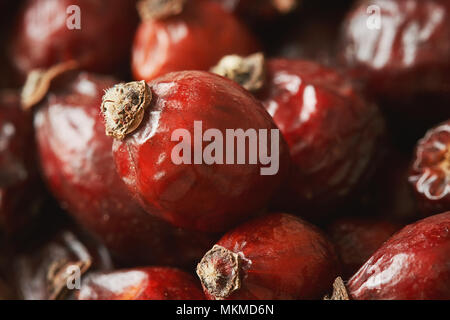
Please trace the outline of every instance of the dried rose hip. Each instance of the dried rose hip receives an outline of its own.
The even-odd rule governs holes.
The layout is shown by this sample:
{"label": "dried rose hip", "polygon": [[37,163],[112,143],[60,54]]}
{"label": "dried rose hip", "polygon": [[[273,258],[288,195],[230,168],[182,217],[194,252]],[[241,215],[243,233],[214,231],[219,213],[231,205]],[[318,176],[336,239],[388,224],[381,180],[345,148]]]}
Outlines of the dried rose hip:
{"label": "dried rose hip", "polygon": [[114,84],[116,80],[87,73],[70,72],[63,75],[53,81],[52,86],[44,101],[38,106],[35,116],[35,126],[43,171],[50,187],[63,206],[76,218],[78,222],[100,238],[119,260],[127,264],[158,263],[172,265],[191,265],[213,241],[212,236],[204,234],[187,232],[173,227],[159,219],[144,212],[129,194],[126,187],[117,175],[111,150],[113,139],[105,135],[105,129],[99,108],[104,90]]}
{"label": "dried rose hip", "polygon": [[317,228],[296,217],[286,214],[272,214],[248,222],[227,233],[203,258],[197,267],[197,273],[201,280],[205,293],[209,299],[230,299],[234,300],[245,299],[267,300],[282,299],[316,299],[321,298],[323,294],[331,284],[339,270],[338,260],[332,245]]}
{"label": "dried rose hip", "polygon": [[342,42],[343,60],[348,67],[354,68],[356,74],[368,80],[367,87],[368,91],[378,98],[381,105],[386,107],[387,111],[400,113],[400,122],[393,125],[411,125],[410,118],[419,118],[421,124],[430,119],[442,121],[450,117],[450,110],[448,106],[450,102],[450,45],[448,39],[450,39],[450,2],[446,0],[432,0],[428,1],[418,0],[365,0],[358,3],[348,16],[345,24]]}
{"label": "dried rose hip", "polygon": [[450,299],[450,211],[442,214],[436,215],[407,226],[392,237],[380,247],[349,281],[347,286],[351,298],[359,300],[374,300],[381,299],[386,300],[390,299],[397,300],[411,300],[415,299],[426,300]]}
{"label": "dried rose hip", "polygon": [[423,213],[429,215],[450,210],[450,120],[449,120],[428,131],[425,137],[419,141],[415,152],[415,156],[409,174],[409,181],[412,186],[415,193],[418,204]]}
{"label": "dried rose hip", "polygon": [[84,282],[78,295],[78,300],[205,300],[204,296],[199,286],[193,277],[189,274],[183,271],[177,269],[164,267],[150,267],[146,268],[138,268],[109,272],[90,274]]}
{"label": "dried rose hip", "polygon": [[209,232],[220,232],[264,209],[283,181],[289,164],[289,157],[286,146],[270,116],[258,101],[249,93],[232,81],[207,72],[199,71],[187,71],[170,73],[147,84],[143,81],[117,85],[106,92],[103,98],[102,111],[106,121],[106,132],[116,138],[113,151],[119,174],[134,195],[148,211],[178,226]]}
{"label": "dried rose hip", "polygon": [[77,60],[83,69],[100,72],[109,71],[113,68],[117,68],[128,59],[131,44],[138,20],[135,4],[137,0],[27,0],[23,7],[11,38],[10,56],[16,68],[24,77],[32,70],[38,68],[47,68],[53,65],[71,60]]}
{"label": "dried rose hip", "polygon": [[36,242],[36,237],[13,259],[12,266],[13,278],[19,294],[24,300],[49,300],[70,298],[73,293],[68,285],[71,284],[75,287],[81,279],[89,272],[103,270],[108,270],[112,268],[111,260],[108,253],[104,247],[80,232],[76,230],[65,229],[45,239],[42,239]]}
{"label": "dried rose hip", "polygon": [[27,224],[33,217],[37,215],[42,198],[40,182],[37,169],[35,163],[35,156],[34,139],[32,129],[32,117],[20,108],[20,96],[17,92],[2,91],[0,94],[0,230],[10,235],[16,232]]}
{"label": "dried rose hip", "polygon": [[335,245],[342,264],[342,276],[346,279],[354,274],[380,246],[400,228],[392,222],[374,219],[352,218],[341,218],[331,224],[328,228],[328,234]]}
{"label": "dried rose hip", "polygon": [[256,41],[246,28],[231,14],[222,9],[220,5],[210,1],[200,0],[191,0],[187,1],[177,0],[164,1],[152,0],[142,0],[139,6],[143,21],[137,31],[134,42],[132,56],[132,71],[136,80],[150,80],[169,72],[187,70],[207,70],[216,63],[223,55],[232,53],[249,54],[257,50],[258,46]]}
{"label": "dried rose hip", "polygon": [[313,213],[316,217],[322,212],[328,211],[338,203],[348,199],[366,179],[384,136],[384,122],[376,106],[364,100],[350,80],[333,69],[327,68],[313,62],[301,60],[271,59],[264,64],[264,60],[255,54],[244,59],[236,56],[226,57],[212,70],[217,73],[234,79],[249,90],[256,89],[255,94],[261,101],[280,129],[289,146],[293,164],[289,186],[283,194],[282,206],[295,211],[301,210],[302,214]]}

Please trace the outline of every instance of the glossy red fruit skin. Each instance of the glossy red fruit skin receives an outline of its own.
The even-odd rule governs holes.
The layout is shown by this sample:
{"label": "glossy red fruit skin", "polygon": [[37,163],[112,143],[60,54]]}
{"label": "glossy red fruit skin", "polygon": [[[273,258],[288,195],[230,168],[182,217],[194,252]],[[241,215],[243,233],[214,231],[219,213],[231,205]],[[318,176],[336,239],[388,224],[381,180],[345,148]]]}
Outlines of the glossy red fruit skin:
{"label": "glossy red fruit skin", "polygon": [[414,158],[410,170],[408,179],[414,191],[415,196],[420,209],[423,214],[428,215],[450,210],[450,120],[449,120],[429,130],[423,139],[420,140],[417,145]]}
{"label": "glossy red fruit skin", "polygon": [[149,267],[145,268],[137,268],[126,270],[115,271],[107,273],[98,273],[90,275],[83,283],[82,287],[78,295],[78,300],[205,300],[204,296],[199,285],[191,275],[183,271],[177,269],[165,267]]}
{"label": "glossy red fruit skin", "polygon": [[[24,76],[32,70],[38,68],[47,68],[53,65],[70,60],[77,60],[85,70],[99,72],[110,72],[110,70],[118,67],[128,59],[132,40],[138,21],[137,12],[135,6],[136,0],[42,0],[27,0],[22,9],[11,37],[10,51],[10,57],[16,69]],[[78,6],[81,13],[81,29],[70,30],[67,26],[66,21],[72,22],[73,12],[67,13],[68,8],[73,5]]]}
{"label": "glossy red fruit skin", "polygon": [[341,276],[346,279],[353,275],[381,245],[399,229],[399,226],[391,222],[377,219],[357,218],[342,218],[335,221],[327,228],[327,233],[330,237],[336,248],[342,264],[342,272]]}
{"label": "glossy red fruit skin", "polygon": [[450,267],[449,263],[450,251],[450,212],[429,217],[407,226],[397,233],[381,246],[349,281],[347,286],[352,299],[361,300],[433,300],[450,299]]}
{"label": "glossy red fruit skin", "polygon": [[203,0],[190,0],[185,6],[181,14],[161,20],[144,21],[138,28],[134,41],[132,52],[132,70],[135,79],[148,81],[170,72],[188,70],[208,70],[218,62],[226,54],[238,54],[247,55],[258,50],[257,42],[247,29],[231,14],[222,9],[218,4]]}
{"label": "glossy red fruit skin", "polygon": [[266,88],[257,95],[280,129],[289,146],[292,160],[292,169],[289,186],[282,197],[282,206],[295,211],[299,211],[303,214],[313,213],[316,217],[348,199],[370,175],[371,163],[377,156],[376,152],[384,142],[384,122],[376,106],[364,100],[350,80],[334,70],[309,61],[282,59],[268,59],[267,64],[267,73]]}
{"label": "glossy red fruit skin", "polygon": [[35,163],[36,158],[35,153],[32,120],[31,115],[21,110],[20,97],[17,92],[3,91],[0,94],[0,230],[9,235],[16,233],[25,226],[37,214],[42,198],[41,187],[39,183],[38,172]]}
{"label": "glossy red fruit skin", "polygon": [[[242,267],[241,287],[225,299],[230,300],[280,300],[303,299],[322,299],[323,294],[332,283],[340,268],[337,256],[334,248],[330,241],[314,226],[292,215],[278,213],[268,215],[248,222],[226,233],[217,244],[242,256],[245,262]],[[205,288],[204,288],[207,298],[214,299]]]}
{"label": "glossy red fruit skin", "polygon": [[[450,45],[448,41],[450,37],[450,2],[446,0],[433,0],[429,1],[415,0],[382,0],[370,1],[360,1],[349,14],[345,23],[342,40],[343,63],[355,71],[356,76],[367,79],[367,90],[379,99],[380,105],[385,106],[387,111],[399,113],[404,123],[419,119],[422,124],[425,120],[443,121],[450,117],[450,113],[447,107],[450,101]],[[369,6],[376,6],[380,8],[381,20],[380,29],[368,28],[369,19],[375,17],[373,11],[370,16],[367,12]]]}
{"label": "glossy red fruit skin", "polygon": [[[226,129],[269,129],[277,129],[270,116],[253,96],[231,80],[204,71],[187,71],[170,73],[149,83],[153,97],[139,128],[123,140],[115,140],[113,151],[118,172],[133,194],[148,211],[178,226],[208,232],[220,232],[263,210],[282,183],[286,175],[289,164],[289,157],[285,143],[280,133],[279,144],[279,171],[274,175],[261,175],[262,164],[248,164],[248,156],[245,164],[195,164],[193,159],[195,151],[191,147],[192,159],[190,164],[175,165],[171,158],[172,150],[180,142],[171,140],[172,132],[177,129],[187,129],[194,138],[194,121],[202,121],[203,132],[211,128],[218,129],[223,135],[225,144]],[[224,146],[224,159],[226,159],[226,150]],[[209,143],[202,143],[204,148]]]}
{"label": "glossy red fruit skin", "polygon": [[111,137],[106,136],[103,121],[99,109],[104,90],[116,83],[115,79],[82,72],[68,75],[56,83],[42,104],[36,107],[35,126],[42,167],[48,184],[62,206],[68,210],[81,225],[100,238],[115,255],[117,259],[126,264],[160,263],[169,265],[188,266],[198,259],[215,238],[211,235],[189,232],[175,228],[143,211],[128,192],[126,187],[117,175],[111,150],[113,142]]}

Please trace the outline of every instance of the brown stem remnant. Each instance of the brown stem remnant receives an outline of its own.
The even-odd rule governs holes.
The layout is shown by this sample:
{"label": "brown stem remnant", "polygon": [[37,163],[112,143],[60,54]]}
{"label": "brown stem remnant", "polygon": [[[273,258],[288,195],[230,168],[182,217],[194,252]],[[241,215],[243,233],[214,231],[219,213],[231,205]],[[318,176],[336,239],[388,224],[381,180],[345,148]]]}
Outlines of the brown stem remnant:
{"label": "brown stem remnant", "polygon": [[235,291],[240,289],[241,283],[242,258],[237,254],[219,245],[215,245],[212,249],[206,253],[197,267],[197,273],[205,290],[213,297],[218,300],[224,299],[230,296]]}
{"label": "brown stem remnant", "polygon": [[69,71],[77,69],[79,67],[79,63],[73,60],[67,62],[61,63],[47,69],[38,69],[34,70],[29,73],[25,84],[22,89],[21,98],[22,107],[26,110],[30,109],[41,101],[46,95],[50,88],[51,84],[56,78]]}
{"label": "brown stem remnant", "polygon": [[64,299],[70,290],[69,285],[72,280],[81,281],[80,277],[88,271],[92,264],[92,258],[88,251],[81,242],[80,243],[72,233],[65,233],[63,236],[64,242],[68,245],[75,257],[76,258],[70,261],[64,259],[55,261],[48,267],[47,276],[48,300],[55,300]]}
{"label": "brown stem remnant", "polygon": [[341,277],[337,277],[334,282],[333,285],[333,291],[331,297],[327,296],[324,297],[324,300],[350,300],[350,298],[346,287],[342,278]]}
{"label": "brown stem remnant", "polygon": [[105,120],[106,134],[119,140],[123,140],[127,134],[132,133],[139,126],[143,119],[145,110],[149,106],[152,99],[152,94],[150,88],[145,81],[136,81],[134,82],[124,83],[118,84],[106,91],[103,97],[101,107],[101,111]]}
{"label": "brown stem remnant", "polygon": [[264,86],[265,78],[265,59],[263,53],[256,53],[246,57],[235,55],[229,55],[222,58],[217,65],[213,67],[210,71],[217,74],[230,79],[240,84],[241,86],[250,91],[256,91],[260,89]]}
{"label": "brown stem remnant", "polygon": [[159,20],[163,19],[180,14],[183,10],[186,0],[140,0],[137,4],[137,9],[142,21],[151,20]]}

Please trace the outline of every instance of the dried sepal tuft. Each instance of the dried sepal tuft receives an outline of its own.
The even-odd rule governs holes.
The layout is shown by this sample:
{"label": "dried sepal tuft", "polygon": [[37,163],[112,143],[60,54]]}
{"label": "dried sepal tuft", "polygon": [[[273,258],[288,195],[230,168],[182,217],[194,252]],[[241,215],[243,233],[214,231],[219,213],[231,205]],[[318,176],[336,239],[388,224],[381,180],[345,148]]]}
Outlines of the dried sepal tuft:
{"label": "dried sepal tuft", "polygon": [[240,289],[241,285],[242,258],[237,254],[219,245],[215,245],[210,251],[208,251],[197,266],[197,274],[201,281],[202,285],[209,294],[218,300],[224,299],[231,295],[235,291]]}
{"label": "dried sepal tuft", "polygon": [[77,69],[79,66],[78,62],[74,61],[68,61],[54,66],[48,69],[38,69],[34,70],[29,73],[25,84],[22,89],[21,96],[21,102],[22,106],[25,110],[29,109],[40,102],[46,95],[51,85],[52,81],[61,75],[69,71]]}
{"label": "dried sepal tuft", "polygon": [[137,4],[137,9],[141,18],[143,21],[150,20],[156,20],[163,19],[180,14],[183,10],[186,0],[140,0]]}
{"label": "dried sepal tuft", "polygon": [[263,53],[257,53],[244,57],[237,55],[229,55],[222,58],[217,65],[210,70],[210,71],[214,73],[230,79],[240,84],[241,86],[250,91],[257,91],[263,87],[265,79],[265,59]]}
{"label": "dried sepal tuft", "polygon": [[350,298],[347,289],[343,280],[341,277],[337,277],[334,282],[333,285],[333,291],[331,297],[327,296],[324,297],[324,300],[350,300]]}
{"label": "dried sepal tuft", "polygon": [[151,90],[145,81],[137,81],[133,82],[118,84],[106,91],[103,97],[101,107],[101,111],[105,120],[106,134],[119,140],[123,140],[127,134],[132,133],[139,126],[143,119],[145,110],[150,104],[152,97]]}

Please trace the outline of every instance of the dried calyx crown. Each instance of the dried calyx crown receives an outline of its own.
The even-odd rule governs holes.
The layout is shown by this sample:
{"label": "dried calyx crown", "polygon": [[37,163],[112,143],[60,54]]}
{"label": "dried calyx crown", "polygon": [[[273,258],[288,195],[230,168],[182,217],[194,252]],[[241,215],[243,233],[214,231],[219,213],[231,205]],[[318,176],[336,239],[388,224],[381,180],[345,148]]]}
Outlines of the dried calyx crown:
{"label": "dried calyx crown", "polygon": [[111,88],[106,90],[102,100],[101,111],[104,117],[106,130],[106,134],[120,140],[124,139],[126,135],[135,131],[142,121],[144,116],[144,112],[150,104],[152,97],[152,93],[150,88],[145,81],[136,81],[132,82],[118,84]]}
{"label": "dried calyx crown", "polygon": [[30,109],[37,104],[45,97],[49,90],[53,81],[60,76],[68,72],[79,68],[79,63],[75,61],[69,61],[67,62],[61,63],[53,66],[47,69],[37,69],[33,70],[29,73],[26,81],[22,89],[21,96],[21,101],[22,107],[26,110]]}
{"label": "dried calyx crown", "polygon": [[218,300],[224,299],[230,296],[234,292],[240,289],[241,285],[241,275],[243,260],[240,255],[218,245],[214,245],[212,249],[208,251],[197,266],[197,273],[205,290],[213,297]]}
{"label": "dried calyx crown", "polygon": [[163,19],[180,14],[183,10],[186,0],[140,0],[137,4],[137,9],[141,18],[143,21],[150,20],[156,20]]}
{"label": "dried calyx crown", "polygon": [[341,277],[337,277],[334,282],[333,285],[333,291],[331,296],[326,296],[325,295],[324,300],[350,300],[350,298],[347,289],[343,280]]}
{"label": "dried calyx crown", "polygon": [[229,55],[222,58],[217,65],[209,70],[214,73],[230,79],[240,84],[241,86],[250,91],[256,91],[260,89],[264,86],[265,78],[265,59],[263,53],[256,53],[246,57],[244,57],[237,55]]}

